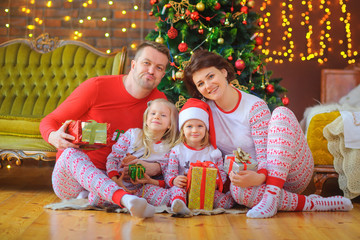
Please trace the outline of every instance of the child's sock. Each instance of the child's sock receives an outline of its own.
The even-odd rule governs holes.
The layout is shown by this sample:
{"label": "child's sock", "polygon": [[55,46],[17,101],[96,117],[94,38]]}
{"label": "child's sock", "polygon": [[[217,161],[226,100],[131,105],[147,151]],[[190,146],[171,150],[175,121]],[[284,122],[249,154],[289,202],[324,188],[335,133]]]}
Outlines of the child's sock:
{"label": "child's sock", "polygon": [[282,189],[278,187],[273,185],[267,185],[265,191],[264,195],[261,201],[255,206],[247,212],[247,217],[252,218],[268,218],[274,216],[277,212],[278,206],[281,190]]}
{"label": "child's sock", "polygon": [[147,202],[144,198],[140,198],[136,196],[128,194],[125,194],[121,199],[121,204],[127,208],[130,212],[132,216],[142,218],[146,218],[151,217],[154,215],[155,211],[155,207],[147,203]]}
{"label": "child's sock", "polygon": [[347,198],[341,196],[337,196],[327,197],[325,198],[318,195],[311,195],[307,197],[306,197],[304,206],[303,211],[350,211],[353,207],[351,200]]}
{"label": "child's sock", "polygon": [[173,211],[175,213],[185,215],[190,215],[191,213],[190,208],[189,210],[183,200],[177,199],[175,199],[172,203],[171,207],[171,211]]}
{"label": "child's sock", "polygon": [[84,190],[83,191],[82,190],[76,198],[77,199],[84,199],[88,198],[89,192],[90,191]]}

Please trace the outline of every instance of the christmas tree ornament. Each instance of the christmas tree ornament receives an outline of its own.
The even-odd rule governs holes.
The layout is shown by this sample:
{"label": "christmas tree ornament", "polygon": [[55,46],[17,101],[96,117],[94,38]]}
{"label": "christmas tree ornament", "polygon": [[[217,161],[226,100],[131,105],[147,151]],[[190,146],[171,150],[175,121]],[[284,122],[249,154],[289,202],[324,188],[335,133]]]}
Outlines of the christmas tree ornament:
{"label": "christmas tree ornament", "polygon": [[201,26],[198,30],[198,33],[202,35],[203,33],[204,35],[204,30]]}
{"label": "christmas tree ornament", "polygon": [[194,21],[198,21],[200,17],[199,13],[196,11],[195,11],[190,14],[190,18]]}
{"label": "christmas tree ornament", "polygon": [[281,102],[285,105],[283,106],[287,106],[289,103],[289,99],[286,95],[280,99],[283,101]]}
{"label": "christmas tree ornament", "polygon": [[178,36],[178,32],[172,25],[171,27],[168,31],[167,34],[170,39],[174,39]]}
{"label": "christmas tree ornament", "polygon": [[183,40],[178,46],[178,50],[181,52],[186,52],[188,48],[188,46]]}
{"label": "christmas tree ornament", "polygon": [[248,0],[247,4],[246,4],[249,8],[253,8],[255,5],[255,1],[253,0]]}
{"label": "christmas tree ornament", "polygon": [[159,1],[157,0],[150,0],[150,4],[153,5],[157,3]]}
{"label": "christmas tree ornament", "polygon": [[215,2],[217,3],[214,5],[214,10],[216,10],[216,11],[220,9],[221,7],[220,3],[219,2]]}
{"label": "christmas tree ornament", "polygon": [[218,38],[217,42],[219,43],[217,44],[221,44],[219,45],[224,44],[224,40],[221,36],[220,38]]}
{"label": "christmas tree ornament", "polygon": [[230,55],[227,59],[229,60],[227,61],[232,61],[233,59],[234,58]]}
{"label": "christmas tree ornament", "polygon": [[201,12],[205,10],[205,5],[206,4],[202,3],[202,1],[196,4],[196,9]]}
{"label": "christmas tree ornament", "polygon": [[242,6],[244,7],[241,7],[240,11],[245,14],[248,14],[248,7],[246,6]]}
{"label": "christmas tree ornament", "polygon": [[153,16],[153,11],[150,11],[149,14],[149,16]]}
{"label": "christmas tree ornament", "polygon": [[275,90],[274,86],[272,84],[268,84],[266,87],[266,92],[269,94],[273,94]]}
{"label": "christmas tree ornament", "polygon": [[255,45],[257,46],[261,46],[263,44],[263,40],[262,37],[258,36],[256,36],[255,39]]}
{"label": "christmas tree ornament", "polygon": [[243,20],[242,23],[243,25],[247,25],[247,21],[245,20]]}
{"label": "christmas tree ornament", "polygon": [[176,79],[182,79],[184,77],[184,73],[181,69],[180,71],[177,71],[175,75]]}
{"label": "christmas tree ornament", "polygon": [[245,63],[242,59],[238,59],[235,63],[235,68],[239,70],[240,71],[244,70],[245,68]]}
{"label": "christmas tree ornament", "polygon": [[164,43],[164,39],[160,36],[156,38],[155,41],[155,42],[163,44]]}

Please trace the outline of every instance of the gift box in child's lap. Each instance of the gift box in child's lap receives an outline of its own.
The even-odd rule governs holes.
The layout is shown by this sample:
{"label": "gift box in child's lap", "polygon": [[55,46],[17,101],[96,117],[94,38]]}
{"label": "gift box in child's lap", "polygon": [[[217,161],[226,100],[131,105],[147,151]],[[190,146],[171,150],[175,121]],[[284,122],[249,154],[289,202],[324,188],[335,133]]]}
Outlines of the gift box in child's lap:
{"label": "gift box in child's lap", "polygon": [[216,168],[206,167],[192,167],[191,172],[191,177],[190,188],[188,196],[188,205],[189,209],[197,209],[212,210],[213,208],[214,195],[216,186],[216,182],[218,171]]}
{"label": "gift box in child's lap", "polygon": [[95,149],[106,146],[110,144],[110,132],[109,134],[110,125],[106,123],[98,123],[94,121],[84,121],[79,120],[73,121],[69,124],[67,131],[70,135],[74,136],[76,138],[71,142],[78,145],[82,148],[87,149]]}

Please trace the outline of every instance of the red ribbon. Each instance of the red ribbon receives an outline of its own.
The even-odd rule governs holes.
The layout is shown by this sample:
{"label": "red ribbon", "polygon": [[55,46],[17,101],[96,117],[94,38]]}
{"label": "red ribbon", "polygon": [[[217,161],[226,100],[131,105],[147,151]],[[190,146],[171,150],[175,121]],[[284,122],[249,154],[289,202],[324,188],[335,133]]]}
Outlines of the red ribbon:
{"label": "red ribbon", "polygon": [[[233,168],[233,165],[235,161],[235,157],[233,156],[229,156],[226,158],[230,159],[228,174],[229,175]],[[242,170],[247,170],[247,164],[244,162],[240,162],[244,165],[244,169]]]}
{"label": "red ribbon", "polygon": [[191,180],[192,170],[193,167],[201,167],[203,168],[202,177],[200,197],[200,208],[203,209],[204,205],[205,188],[206,180],[206,168],[211,167],[215,168],[217,169],[217,173],[219,176],[219,180],[221,181],[217,181],[218,189],[221,193],[223,189],[223,184],[220,173],[218,168],[213,162],[209,161],[202,162],[198,161],[194,163],[190,163],[190,166],[187,177],[188,178],[186,191],[188,191],[191,184]]}

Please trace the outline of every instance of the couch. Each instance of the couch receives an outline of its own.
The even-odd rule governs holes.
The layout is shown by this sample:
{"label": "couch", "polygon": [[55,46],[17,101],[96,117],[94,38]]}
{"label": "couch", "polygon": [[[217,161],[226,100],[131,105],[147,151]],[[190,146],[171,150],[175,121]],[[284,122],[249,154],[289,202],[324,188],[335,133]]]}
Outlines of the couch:
{"label": "couch", "polygon": [[14,39],[0,44],[0,168],[4,165],[6,160],[8,165],[14,163],[20,165],[24,159],[32,159],[46,161],[51,161],[55,160],[56,149],[42,139],[39,129],[39,124],[42,118],[51,112],[81,83],[89,78],[101,75],[109,75],[124,74],[127,54],[126,46],[117,52],[109,54],[102,52],[83,42],[72,40],[59,40],[55,38],[50,38],[48,34],[43,34],[34,40],[22,39]]}
{"label": "couch", "polygon": [[342,185],[343,179],[339,179],[339,168],[334,168],[334,151],[332,143],[328,141],[329,135],[328,130],[332,123],[336,121],[337,119],[342,121],[340,111],[358,111],[356,107],[349,102],[352,93],[360,83],[360,66],[352,66],[347,69],[323,69],[321,77],[321,103],[315,106],[306,109],[303,121],[305,122],[304,129],[310,149],[314,159],[314,182],[316,190],[316,194],[322,194],[324,183],[330,178],[338,178],[340,189],[343,190],[345,195],[347,195]]}

